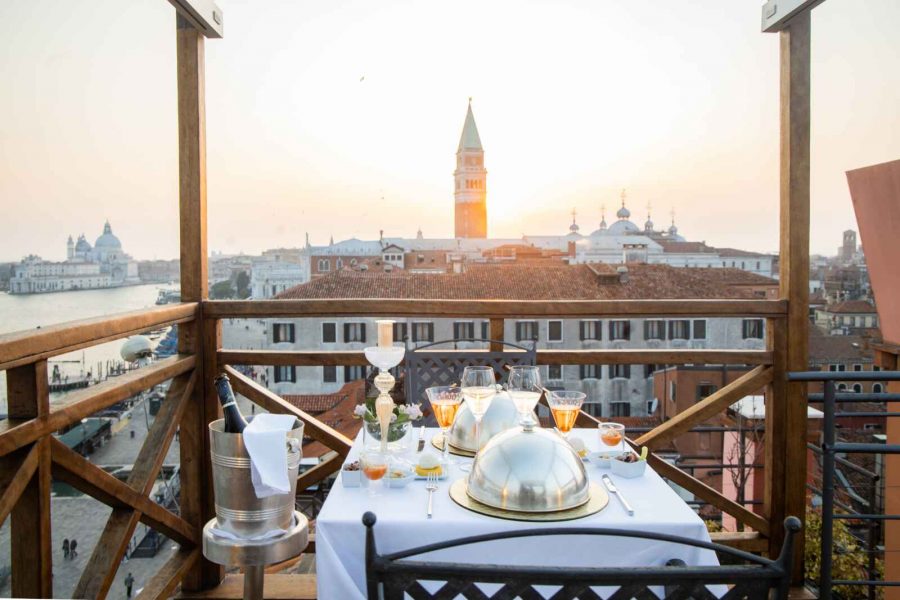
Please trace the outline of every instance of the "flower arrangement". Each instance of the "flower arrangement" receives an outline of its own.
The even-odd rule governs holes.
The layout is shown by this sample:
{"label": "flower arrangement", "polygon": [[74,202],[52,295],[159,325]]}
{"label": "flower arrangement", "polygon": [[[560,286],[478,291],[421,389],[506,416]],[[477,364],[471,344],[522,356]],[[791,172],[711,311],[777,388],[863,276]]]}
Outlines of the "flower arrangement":
{"label": "flower arrangement", "polygon": [[[395,404],[391,418],[391,424],[401,424],[417,420],[423,417],[423,413],[421,409],[421,404]],[[374,399],[368,398],[365,403],[357,405],[354,410],[354,416],[362,419],[366,422],[377,422],[377,418],[375,412]]]}

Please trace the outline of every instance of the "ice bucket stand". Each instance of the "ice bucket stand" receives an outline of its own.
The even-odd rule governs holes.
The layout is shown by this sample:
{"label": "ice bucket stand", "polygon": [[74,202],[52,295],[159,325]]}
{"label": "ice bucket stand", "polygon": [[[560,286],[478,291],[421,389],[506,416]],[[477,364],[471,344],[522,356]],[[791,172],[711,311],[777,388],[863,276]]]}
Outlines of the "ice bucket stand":
{"label": "ice bucket stand", "polygon": [[243,596],[244,600],[263,600],[264,570],[266,565],[280,563],[298,555],[308,546],[308,520],[302,513],[294,511],[294,526],[286,533],[276,538],[256,541],[224,538],[214,535],[211,530],[216,527],[217,521],[214,517],[203,527],[203,555],[213,563],[228,566],[244,567],[244,579]]}

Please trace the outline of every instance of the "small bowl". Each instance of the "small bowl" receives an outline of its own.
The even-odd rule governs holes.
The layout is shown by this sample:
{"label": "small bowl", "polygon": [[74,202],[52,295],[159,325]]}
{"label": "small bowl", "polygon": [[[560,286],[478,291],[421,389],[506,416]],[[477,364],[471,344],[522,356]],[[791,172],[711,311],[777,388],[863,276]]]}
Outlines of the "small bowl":
{"label": "small bowl", "polygon": [[626,478],[636,478],[644,475],[647,464],[647,460],[639,460],[635,462],[626,462],[617,459],[613,459],[610,461],[613,474]]}
{"label": "small bowl", "polygon": [[620,462],[618,461],[614,461],[614,457],[619,455],[622,451],[614,450],[603,450],[605,451],[592,452],[589,454],[588,459],[590,463],[602,469],[611,469],[611,462]]}
{"label": "small bowl", "polygon": [[342,467],[341,472],[341,482],[344,487],[351,488],[360,487],[362,475],[359,469],[352,471]]}
{"label": "small bowl", "polygon": [[410,469],[406,467],[395,466],[391,466],[384,478],[388,488],[401,489],[405,487],[414,479],[415,473]]}

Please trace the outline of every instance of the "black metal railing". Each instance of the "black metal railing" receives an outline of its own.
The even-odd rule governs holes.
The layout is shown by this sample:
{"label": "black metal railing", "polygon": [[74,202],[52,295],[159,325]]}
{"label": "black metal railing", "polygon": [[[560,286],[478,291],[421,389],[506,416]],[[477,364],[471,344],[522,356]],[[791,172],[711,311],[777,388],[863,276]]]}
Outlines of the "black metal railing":
{"label": "black metal railing", "polygon": [[[883,404],[900,401],[900,393],[877,393],[837,392],[838,382],[879,382],[900,381],[900,371],[842,371],[832,372],[809,371],[789,373],[789,381],[823,383],[824,392],[809,394],[809,403],[822,403],[823,423],[820,445],[808,444],[809,450],[821,460],[822,478],[820,489],[809,483],[808,489],[821,496],[821,508],[820,565],[818,581],[811,582],[817,585],[820,599],[830,600],[837,586],[868,586],[868,598],[875,600],[878,588],[900,586],[900,581],[885,581],[878,572],[877,557],[884,552],[879,546],[882,521],[900,519],[900,514],[884,514],[880,512],[878,491],[883,481],[882,473],[851,461],[847,456],[900,454],[900,444],[843,441],[839,437],[838,419],[855,417],[888,418],[900,416],[898,412],[865,410],[861,411],[837,410],[838,405],[861,403]],[[833,571],[834,547],[834,525],[836,520],[862,522],[864,535],[858,531],[853,534],[867,555],[866,577],[857,579],[836,578]],[[869,493],[864,497],[856,492],[845,482],[835,482],[840,467],[852,471],[869,480]],[[835,498],[838,488],[845,492],[846,498]]]}

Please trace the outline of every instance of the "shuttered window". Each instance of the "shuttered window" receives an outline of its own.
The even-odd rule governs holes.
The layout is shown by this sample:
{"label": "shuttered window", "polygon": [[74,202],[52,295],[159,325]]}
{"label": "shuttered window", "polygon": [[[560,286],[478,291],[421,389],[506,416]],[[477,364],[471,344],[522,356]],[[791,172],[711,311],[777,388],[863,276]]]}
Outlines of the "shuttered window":
{"label": "shuttered window", "polygon": [[292,323],[275,323],[273,326],[273,343],[286,342],[294,343],[295,339],[295,325]]}
{"label": "shuttered window", "polygon": [[626,365],[617,364],[615,365],[611,365],[609,366],[611,378],[630,378],[630,373],[631,365]]}
{"label": "shuttered window", "polygon": [[363,322],[344,323],[344,343],[357,342],[366,343],[366,324]]}
{"label": "shuttered window", "polygon": [[408,324],[405,322],[395,322],[393,325],[393,339],[396,341],[406,341],[408,334]]}
{"label": "shuttered window", "polygon": [[538,339],[538,329],[536,321],[516,321],[516,341],[534,341]]}
{"label": "shuttered window", "polygon": [[626,320],[615,320],[609,322],[609,340],[630,340],[630,321]]}
{"label": "shuttered window", "polygon": [[764,331],[763,319],[744,319],[742,323],[742,339],[762,339]]}
{"label": "shuttered window", "polygon": [[668,322],[668,326],[669,339],[675,340],[677,339],[686,340],[690,338],[690,320],[672,320]]}
{"label": "shuttered window", "polygon": [[651,319],[644,322],[644,340],[666,340],[666,320]]}
{"label": "shuttered window", "polygon": [[336,343],[336,323],[327,322],[322,324],[322,343]]}
{"label": "shuttered window", "polygon": [[475,331],[474,322],[468,321],[458,321],[453,323],[453,339],[456,340],[473,339],[475,336],[474,329]]}
{"label": "shuttered window", "polygon": [[434,324],[429,322],[414,322],[412,325],[412,342],[434,342]]}
{"label": "shuttered window", "polygon": [[335,366],[323,366],[323,382],[328,383],[333,383],[337,381],[337,372]]}
{"label": "shuttered window", "polygon": [[580,340],[602,340],[602,321],[598,320],[582,320],[579,324],[579,334]]}
{"label": "shuttered window", "polygon": [[274,370],[274,380],[276,383],[283,382],[296,382],[296,371],[294,366],[276,366]]}
{"label": "shuttered window", "polygon": [[602,371],[602,365],[580,365],[580,379],[600,379]]}

